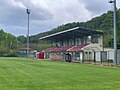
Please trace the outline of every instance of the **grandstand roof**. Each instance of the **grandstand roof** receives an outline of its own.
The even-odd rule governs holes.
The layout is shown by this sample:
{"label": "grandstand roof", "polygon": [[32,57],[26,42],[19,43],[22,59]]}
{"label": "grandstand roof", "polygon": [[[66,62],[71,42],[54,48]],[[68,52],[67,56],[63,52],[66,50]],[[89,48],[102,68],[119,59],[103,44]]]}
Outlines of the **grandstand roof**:
{"label": "grandstand roof", "polygon": [[81,37],[89,36],[94,35],[103,35],[103,32],[101,32],[94,30],[87,29],[79,27],[74,28],[63,31],[59,32],[46,36],[39,38],[41,40],[45,40],[56,41],[60,41],[74,38]]}
{"label": "grandstand roof", "polygon": [[44,51],[46,52],[63,52],[69,50],[67,49],[74,47],[72,46],[64,46],[62,47],[49,48]]}
{"label": "grandstand roof", "polygon": [[73,47],[68,49],[67,51],[81,51],[83,47],[87,46],[89,44],[83,44],[79,46],[73,46]]}
{"label": "grandstand roof", "polygon": [[43,51],[46,52],[63,52],[67,51],[71,52],[75,51],[73,52],[82,51],[82,48],[90,44],[81,44],[83,45],[75,46],[67,46],[57,47],[49,48]]}

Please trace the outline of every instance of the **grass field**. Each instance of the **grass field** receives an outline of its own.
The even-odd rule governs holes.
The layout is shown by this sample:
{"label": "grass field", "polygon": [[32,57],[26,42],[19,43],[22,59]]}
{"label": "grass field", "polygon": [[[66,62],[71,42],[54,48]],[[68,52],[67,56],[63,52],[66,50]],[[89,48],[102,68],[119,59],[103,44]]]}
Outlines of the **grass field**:
{"label": "grass field", "polygon": [[0,58],[0,90],[120,90],[120,70],[119,68],[103,67],[99,66],[82,64],[74,63],[57,62],[53,61],[41,61],[24,59],[12,58]]}

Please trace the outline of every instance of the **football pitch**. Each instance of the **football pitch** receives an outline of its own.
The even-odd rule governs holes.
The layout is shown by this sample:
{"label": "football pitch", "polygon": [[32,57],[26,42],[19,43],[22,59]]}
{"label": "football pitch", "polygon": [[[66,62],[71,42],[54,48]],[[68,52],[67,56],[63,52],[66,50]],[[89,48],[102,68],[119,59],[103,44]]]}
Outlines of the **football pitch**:
{"label": "football pitch", "polygon": [[105,67],[101,66],[92,65],[75,63],[70,63],[54,61],[45,60],[45,61],[36,60],[20,58],[0,58],[0,90],[120,90],[120,68]]}

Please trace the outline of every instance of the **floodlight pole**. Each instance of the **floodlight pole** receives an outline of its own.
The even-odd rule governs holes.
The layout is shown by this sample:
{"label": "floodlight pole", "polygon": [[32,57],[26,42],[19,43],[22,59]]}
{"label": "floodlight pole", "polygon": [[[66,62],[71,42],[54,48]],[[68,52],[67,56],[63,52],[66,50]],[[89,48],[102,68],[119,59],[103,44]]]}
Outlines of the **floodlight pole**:
{"label": "floodlight pole", "polygon": [[117,25],[116,20],[116,0],[110,0],[109,3],[113,3],[114,5],[114,60],[116,65],[120,63],[117,61],[117,41],[116,28],[117,26],[116,23]]}
{"label": "floodlight pole", "polygon": [[26,13],[28,14],[28,25],[27,38],[27,58],[29,55],[29,20],[30,10],[28,9],[26,9]]}

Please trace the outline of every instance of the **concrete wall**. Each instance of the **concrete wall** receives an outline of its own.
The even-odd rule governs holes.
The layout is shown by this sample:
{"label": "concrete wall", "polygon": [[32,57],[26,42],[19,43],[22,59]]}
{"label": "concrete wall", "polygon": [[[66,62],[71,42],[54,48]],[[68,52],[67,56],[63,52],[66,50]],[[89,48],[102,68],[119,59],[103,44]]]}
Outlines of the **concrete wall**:
{"label": "concrete wall", "polygon": [[92,43],[88,45],[83,48],[82,49],[82,50],[87,51],[103,51],[103,45],[98,43],[92,44],[94,43]]}

